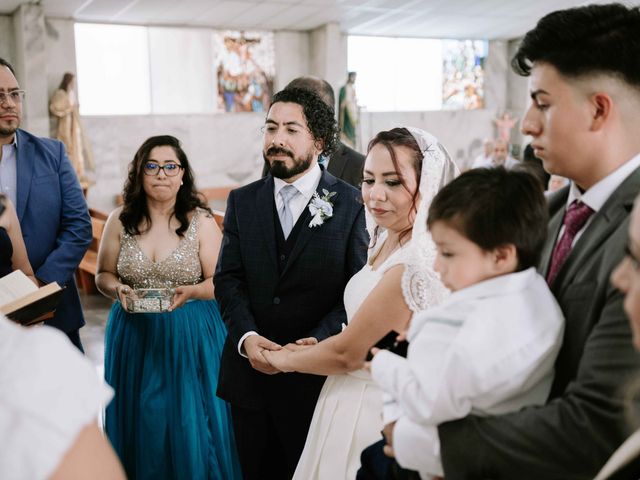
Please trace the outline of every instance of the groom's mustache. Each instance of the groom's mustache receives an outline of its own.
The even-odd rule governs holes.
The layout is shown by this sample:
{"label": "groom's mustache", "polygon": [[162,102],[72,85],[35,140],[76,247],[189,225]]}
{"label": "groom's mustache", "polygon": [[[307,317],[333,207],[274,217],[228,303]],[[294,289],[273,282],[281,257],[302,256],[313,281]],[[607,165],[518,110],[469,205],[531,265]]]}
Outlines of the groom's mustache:
{"label": "groom's mustache", "polygon": [[266,155],[268,156],[281,155],[286,155],[292,158],[294,158],[293,152],[290,151],[281,147],[277,147],[273,146],[266,151]]}

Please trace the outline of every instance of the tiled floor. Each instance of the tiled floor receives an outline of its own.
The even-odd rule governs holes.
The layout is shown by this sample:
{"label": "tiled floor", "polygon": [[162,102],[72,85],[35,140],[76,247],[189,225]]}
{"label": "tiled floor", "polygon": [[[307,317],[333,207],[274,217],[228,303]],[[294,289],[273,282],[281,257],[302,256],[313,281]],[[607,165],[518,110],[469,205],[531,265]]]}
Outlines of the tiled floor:
{"label": "tiled floor", "polygon": [[104,338],[105,328],[109,310],[113,301],[99,294],[95,294],[89,295],[80,293],[86,324],[80,331],[81,340],[87,357],[93,362],[99,372],[103,372],[104,354]]}

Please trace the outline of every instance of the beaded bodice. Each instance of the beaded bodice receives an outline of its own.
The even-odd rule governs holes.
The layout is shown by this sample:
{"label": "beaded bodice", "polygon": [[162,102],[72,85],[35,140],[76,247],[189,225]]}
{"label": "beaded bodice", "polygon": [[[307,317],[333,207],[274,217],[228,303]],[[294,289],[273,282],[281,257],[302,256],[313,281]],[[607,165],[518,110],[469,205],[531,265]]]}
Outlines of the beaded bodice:
{"label": "beaded bodice", "polygon": [[120,250],[117,265],[117,272],[123,282],[135,289],[142,288],[174,288],[178,286],[196,284],[203,280],[202,270],[199,258],[198,225],[198,217],[204,213],[196,209],[190,224],[175,250],[166,258],[157,262],[151,261],[141,249],[135,236],[122,232]]}

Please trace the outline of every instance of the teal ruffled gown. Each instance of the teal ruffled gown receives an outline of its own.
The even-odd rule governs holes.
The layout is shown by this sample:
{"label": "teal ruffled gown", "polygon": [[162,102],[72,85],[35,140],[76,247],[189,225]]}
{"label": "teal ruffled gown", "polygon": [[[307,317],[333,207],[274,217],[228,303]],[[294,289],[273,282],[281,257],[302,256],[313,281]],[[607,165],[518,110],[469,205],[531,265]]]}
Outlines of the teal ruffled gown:
{"label": "teal ruffled gown", "polygon": [[[226,333],[216,301],[194,300],[187,303],[173,312],[157,313],[128,313],[117,301],[110,311],[105,340],[105,379],[115,389],[115,397],[106,410],[105,430],[123,464],[129,479],[242,479],[235,445],[229,404],[216,396],[220,357]],[[178,247],[164,262],[152,262],[142,253],[134,237],[123,232],[117,272],[124,282],[134,288],[158,288],[199,283],[202,279],[197,242],[198,217],[203,213],[197,212]]]}

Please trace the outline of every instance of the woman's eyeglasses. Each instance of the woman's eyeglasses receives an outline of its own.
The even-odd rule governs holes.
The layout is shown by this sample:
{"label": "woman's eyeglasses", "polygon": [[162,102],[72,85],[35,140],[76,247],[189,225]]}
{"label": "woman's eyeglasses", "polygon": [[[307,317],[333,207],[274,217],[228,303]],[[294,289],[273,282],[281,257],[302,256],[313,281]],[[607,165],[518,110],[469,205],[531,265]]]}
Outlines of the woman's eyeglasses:
{"label": "woman's eyeglasses", "polygon": [[144,164],[144,175],[155,176],[159,174],[160,170],[163,170],[165,175],[170,177],[178,175],[179,171],[184,167],[175,163],[168,163],[162,166],[157,163],[153,162],[148,162]]}

